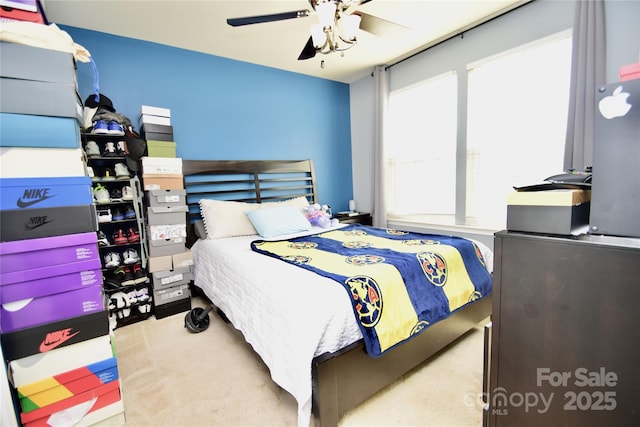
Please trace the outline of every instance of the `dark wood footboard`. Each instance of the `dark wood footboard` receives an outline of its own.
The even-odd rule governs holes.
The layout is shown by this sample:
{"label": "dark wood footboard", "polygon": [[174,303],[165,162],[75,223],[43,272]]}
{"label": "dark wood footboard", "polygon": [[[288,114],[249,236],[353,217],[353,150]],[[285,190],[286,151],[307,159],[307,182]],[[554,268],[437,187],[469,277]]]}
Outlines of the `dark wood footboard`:
{"label": "dark wood footboard", "polygon": [[380,358],[372,358],[367,354],[362,341],[357,342],[337,353],[330,353],[318,356],[313,360],[312,373],[313,389],[312,402],[315,427],[326,427],[337,426],[340,416],[364,401],[428,359],[466,333],[491,314],[491,295],[459,310],[447,318],[431,326],[419,336],[385,353]]}

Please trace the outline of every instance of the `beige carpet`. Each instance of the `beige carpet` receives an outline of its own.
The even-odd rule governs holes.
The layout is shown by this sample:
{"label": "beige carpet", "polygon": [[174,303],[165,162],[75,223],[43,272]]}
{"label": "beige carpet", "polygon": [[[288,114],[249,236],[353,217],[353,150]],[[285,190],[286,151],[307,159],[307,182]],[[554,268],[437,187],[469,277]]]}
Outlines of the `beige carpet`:
{"label": "beige carpet", "polygon": [[[297,422],[297,406],[293,397],[273,382],[266,367],[237,332],[212,313],[210,327],[202,333],[192,335],[184,327],[184,313],[160,319],[153,318],[115,330],[115,342],[125,410],[126,426],[296,426]],[[466,426],[480,427],[482,412],[478,397],[482,389],[483,339],[482,328],[478,327],[428,362],[347,414],[340,421],[339,426]],[[199,298],[194,298],[192,306],[206,306]]]}

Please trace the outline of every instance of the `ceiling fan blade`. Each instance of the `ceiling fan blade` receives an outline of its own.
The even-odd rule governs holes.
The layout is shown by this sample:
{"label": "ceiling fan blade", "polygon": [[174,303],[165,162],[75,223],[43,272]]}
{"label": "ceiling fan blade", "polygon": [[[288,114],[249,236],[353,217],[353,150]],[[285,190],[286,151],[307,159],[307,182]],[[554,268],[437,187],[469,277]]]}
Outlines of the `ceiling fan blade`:
{"label": "ceiling fan blade", "polygon": [[310,36],[298,58],[298,60],[304,60],[309,59],[314,57],[316,53],[316,50],[313,44],[312,36],[311,38]]}
{"label": "ceiling fan blade", "polygon": [[379,37],[396,36],[404,32],[409,30],[409,28],[404,26],[378,17],[359,11],[353,13],[361,16],[360,29],[368,32]]}
{"label": "ceiling fan blade", "polygon": [[234,27],[254,24],[284,20],[298,18],[306,17],[310,14],[309,10],[300,10],[296,11],[286,12],[281,13],[235,18],[227,18],[227,24]]}

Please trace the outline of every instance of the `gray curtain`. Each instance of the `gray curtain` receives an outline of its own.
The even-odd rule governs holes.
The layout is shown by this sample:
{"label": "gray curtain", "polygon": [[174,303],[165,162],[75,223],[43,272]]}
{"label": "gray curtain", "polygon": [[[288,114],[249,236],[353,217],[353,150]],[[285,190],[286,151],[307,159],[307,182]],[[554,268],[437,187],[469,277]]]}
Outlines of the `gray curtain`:
{"label": "gray curtain", "polygon": [[596,104],[596,88],[600,85],[605,84],[605,9],[604,0],[576,0],[573,31],[572,63],[570,97],[564,160],[564,169],[584,170],[588,166],[592,166]]}
{"label": "gray curtain", "polygon": [[386,191],[386,161],[384,151],[385,117],[388,103],[389,87],[389,76],[385,66],[376,66],[374,70],[374,76],[375,94],[374,119],[373,168],[373,226],[378,227],[386,228],[387,224]]}

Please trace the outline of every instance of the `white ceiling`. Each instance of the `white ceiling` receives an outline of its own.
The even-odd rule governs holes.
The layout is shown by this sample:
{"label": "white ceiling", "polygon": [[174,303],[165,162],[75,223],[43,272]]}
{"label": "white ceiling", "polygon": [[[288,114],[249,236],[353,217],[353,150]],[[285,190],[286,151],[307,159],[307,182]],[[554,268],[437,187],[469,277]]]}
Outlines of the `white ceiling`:
{"label": "white ceiling", "polygon": [[308,17],[232,28],[226,22],[227,18],[261,15],[307,9],[311,10],[308,0],[172,0],[43,0],[46,17],[50,22],[143,40],[346,83],[350,83],[370,73],[375,65],[394,63],[412,54],[530,0],[374,0],[357,7],[360,11],[401,25],[407,28],[380,37],[361,30],[358,35],[358,44],[341,56],[337,53],[318,55],[311,59],[301,61],[297,59],[310,35],[309,28],[318,19],[313,13]]}

